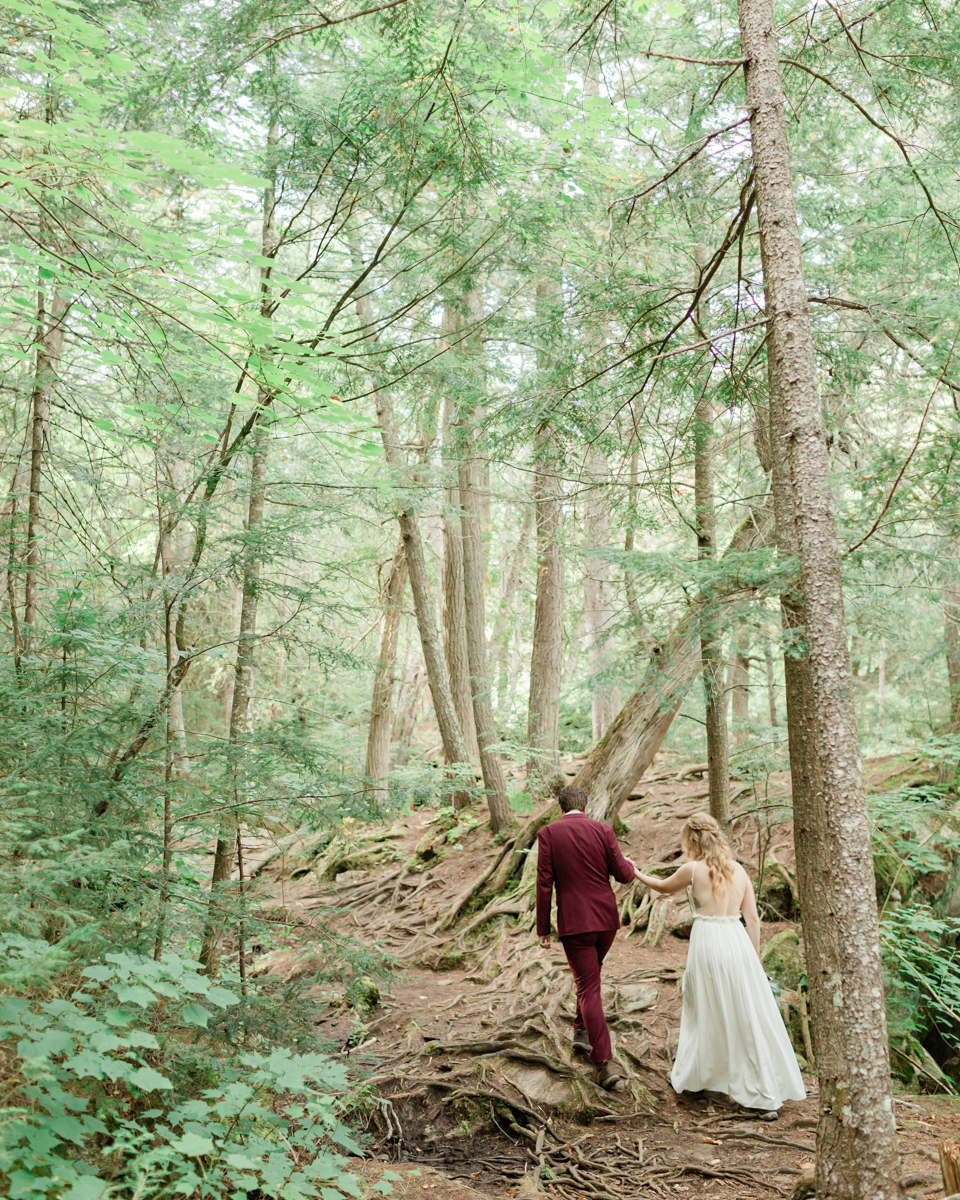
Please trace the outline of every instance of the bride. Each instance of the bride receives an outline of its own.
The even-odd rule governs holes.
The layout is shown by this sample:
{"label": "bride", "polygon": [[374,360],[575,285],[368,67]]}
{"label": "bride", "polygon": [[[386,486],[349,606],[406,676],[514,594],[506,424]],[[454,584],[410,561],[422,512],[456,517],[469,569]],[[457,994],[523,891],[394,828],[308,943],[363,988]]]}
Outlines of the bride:
{"label": "bride", "polygon": [[668,895],[688,888],[695,914],[683,984],[683,1000],[678,1049],[670,1079],[675,1092],[707,1090],[724,1093],[743,1107],[760,1110],[765,1118],[773,1121],[784,1100],[805,1098],[805,1089],[784,1024],[759,959],[760,925],[752,884],[743,867],[737,863],[716,819],[706,814],[696,814],[687,820],[681,829],[681,845],[687,861],[665,881],[636,871],[637,878],[646,886]]}

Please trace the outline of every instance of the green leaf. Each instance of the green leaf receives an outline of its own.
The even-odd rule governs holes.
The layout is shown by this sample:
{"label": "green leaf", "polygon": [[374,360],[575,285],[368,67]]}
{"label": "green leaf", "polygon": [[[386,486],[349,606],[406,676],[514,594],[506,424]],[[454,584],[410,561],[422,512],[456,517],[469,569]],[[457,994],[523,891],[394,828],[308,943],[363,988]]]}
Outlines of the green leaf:
{"label": "green leaf", "polygon": [[215,1143],[211,1138],[201,1136],[192,1132],[188,1132],[181,1137],[170,1142],[170,1146],[176,1151],[187,1156],[200,1156],[214,1153]]}
{"label": "green leaf", "polygon": [[198,1004],[191,1004],[184,1007],[182,1011],[183,1019],[189,1024],[200,1026],[206,1028],[212,1014],[209,1010]]}
{"label": "green leaf", "polygon": [[107,1194],[109,1187],[108,1182],[93,1176],[84,1176],[71,1186],[67,1191],[62,1194],[62,1200],[97,1200]]}
{"label": "green leaf", "polygon": [[132,1003],[142,1007],[147,1007],[156,1003],[156,997],[153,991],[141,985],[114,985],[112,989],[121,1003]]}
{"label": "green leaf", "polygon": [[148,1067],[140,1067],[127,1076],[127,1082],[145,1091],[151,1091],[159,1089],[172,1089],[173,1085],[167,1078],[152,1068]]}
{"label": "green leaf", "polygon": [[220,1008],[225,1008],[239,1003],[239,998],[232,992],[224,988],[215,986],[210,988],[206,993],[206,999]]}

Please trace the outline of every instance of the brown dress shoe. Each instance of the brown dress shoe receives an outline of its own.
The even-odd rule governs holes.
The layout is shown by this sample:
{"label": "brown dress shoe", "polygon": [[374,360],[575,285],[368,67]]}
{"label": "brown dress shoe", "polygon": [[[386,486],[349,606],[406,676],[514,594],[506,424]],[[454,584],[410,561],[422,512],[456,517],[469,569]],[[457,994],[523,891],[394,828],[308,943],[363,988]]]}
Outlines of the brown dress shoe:
{"label": "brown dress shoe", "polygon": [[573,1033],[572,1047],[575,1052],[589,1054],[592,1049],[586,1030],[577,1028]]}
{"label": "brown dress shoe", "polygon": [[616,1084],[624,1077],[622,1072],[613,1060],[609,1060],[599,1065],[598,1078],[599,1085],[605,1090],[613,1090]]}

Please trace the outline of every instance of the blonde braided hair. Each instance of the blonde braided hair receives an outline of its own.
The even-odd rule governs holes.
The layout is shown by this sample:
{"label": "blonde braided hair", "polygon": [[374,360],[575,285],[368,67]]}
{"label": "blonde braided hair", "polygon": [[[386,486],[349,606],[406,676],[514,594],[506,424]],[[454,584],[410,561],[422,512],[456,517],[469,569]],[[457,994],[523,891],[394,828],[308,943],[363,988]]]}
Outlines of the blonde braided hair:
{"label": "blonde braided hair", "polygon": [[690,853],[691,857],[706,864],[712,887],[716,890],[725,891],[732,881],[736,864],[731,848],[719,824],[714,817],[706,813],[693,814],[686,820],[681,830],[681,843]]}

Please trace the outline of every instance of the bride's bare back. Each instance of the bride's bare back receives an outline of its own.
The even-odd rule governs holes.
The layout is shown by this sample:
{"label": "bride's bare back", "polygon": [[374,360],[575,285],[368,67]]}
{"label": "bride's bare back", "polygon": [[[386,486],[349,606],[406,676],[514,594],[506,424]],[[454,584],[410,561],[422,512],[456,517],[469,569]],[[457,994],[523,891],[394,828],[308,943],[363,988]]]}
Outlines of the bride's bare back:
{"label": "bride's bare back", "polygon": [[699,914],[706,916],[733,916],[740,912],[750,880],[742,866],[738,863],[734,865],[733,876],[729,883],[716,889],[712,886],[708,866],[701,861],[695,861],[690,864],[692,873],[691,894],[694,906]]}

